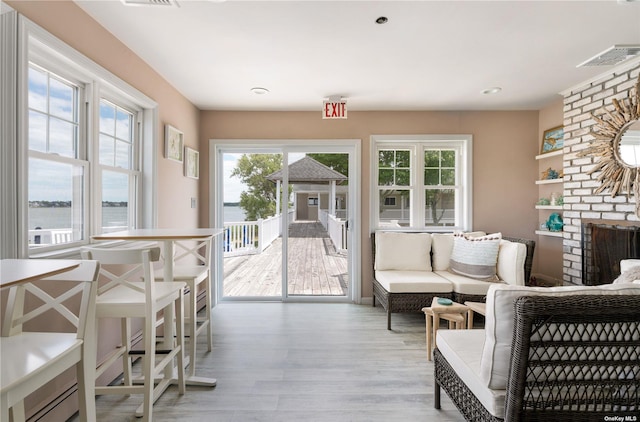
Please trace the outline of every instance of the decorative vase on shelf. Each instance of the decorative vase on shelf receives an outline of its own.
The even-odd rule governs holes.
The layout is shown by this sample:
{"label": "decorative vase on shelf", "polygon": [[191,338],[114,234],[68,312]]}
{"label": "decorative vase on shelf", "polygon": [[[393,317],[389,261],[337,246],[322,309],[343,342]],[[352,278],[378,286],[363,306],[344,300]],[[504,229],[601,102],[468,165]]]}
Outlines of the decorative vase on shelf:
{"label": "decorative vase on shelf", "polygon": [[554,232],[558,232],[562,231],[563,227],[563,220],[559,213],[552,213],[547,221],[547,227],[550,231]]}

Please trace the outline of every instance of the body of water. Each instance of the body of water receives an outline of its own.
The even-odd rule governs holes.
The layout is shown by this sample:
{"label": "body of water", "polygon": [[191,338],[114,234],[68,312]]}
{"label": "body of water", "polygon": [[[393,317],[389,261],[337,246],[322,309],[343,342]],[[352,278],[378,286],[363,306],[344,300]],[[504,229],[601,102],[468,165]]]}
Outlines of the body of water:
{"label": "body of water", "polygon": [[[70,207],[58,207],[54,208],[29,208],[29,230],[33,230],[39,227],[42,229],[70,229],[72,226],[72,215]],[[103,223],[103,227],[120,227],[128,225],[127,207],[105,207],[102,209]]]}
{"label": "body of water", "polygon": [[236,206],[224,205],[224,222],[241,222],[245,221],[246,214],[240,206]]}

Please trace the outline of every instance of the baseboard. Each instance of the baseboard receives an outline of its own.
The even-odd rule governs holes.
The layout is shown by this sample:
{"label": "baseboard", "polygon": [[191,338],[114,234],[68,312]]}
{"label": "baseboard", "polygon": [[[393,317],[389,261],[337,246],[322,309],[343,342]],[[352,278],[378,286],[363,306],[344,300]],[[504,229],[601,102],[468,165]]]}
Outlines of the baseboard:
{"label": "baseboard", "polygon": [[362,297],[360,303],[363,305],[373,305],[373,297]]}

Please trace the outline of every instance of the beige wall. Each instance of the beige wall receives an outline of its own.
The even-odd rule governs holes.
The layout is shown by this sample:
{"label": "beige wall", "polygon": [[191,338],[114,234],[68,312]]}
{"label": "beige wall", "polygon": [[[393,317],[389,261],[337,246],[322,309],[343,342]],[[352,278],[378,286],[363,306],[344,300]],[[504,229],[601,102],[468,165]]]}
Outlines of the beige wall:
{"label": "beige wall", "polygon": [[[200,119],[200,150],[204,157],[209,154],[209,139],[362,139],[361,187],[362,195],[361,213],[362,231],[362,293],[364,297],[372,297],[370,242],[369,231],[370,135],[397,134],[473,134],[473,188],[474,228],[491,232],[500,231],[506,235],[534,239],[538,217],[534,207],[538,194],[535,182],[539,165],[533,158],[538,152],[539,126],[538,111],[504,112],[349,112],[349,120],[322,120],[320,112],[246,112],[202,111]],[[209,179],[209,169],[203,168],[201,175],[201,198],[200,209],[203,224],[207,224],[209,213],[208,201]]]}
{"label": "beige wall", "polygon": [[68,1],[16,1],[8,0],[7,4],[66,43],[139,90],[159,104],[159,124],[158,128],[159,140],[157,148],[158,162],[157,170],[158,200],[158,227],[192,227],[198,225],[198,210],[190,208],[190,197],[198,198],[198,180],[183,177],[183,168],[181,164],[163,158],[164,142],[164,124],[170,124],[184,133],[185,145],[197,149],[198,141],[199,111],[186,98],[170,85],[153,69],[99,24],[72,2]]}

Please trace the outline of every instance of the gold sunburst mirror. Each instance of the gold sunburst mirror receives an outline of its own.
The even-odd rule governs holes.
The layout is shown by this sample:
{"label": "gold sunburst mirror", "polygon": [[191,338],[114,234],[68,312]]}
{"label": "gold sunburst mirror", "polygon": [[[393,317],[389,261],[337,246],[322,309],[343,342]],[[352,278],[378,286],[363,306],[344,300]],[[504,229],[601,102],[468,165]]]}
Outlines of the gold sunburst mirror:
{"label": "gold sunburst mirror", "polygon": [[629,91],[627,98],[611,100],[615,109],[611,110],[604,108],[604,113],[599,116],[592,112],[592,117],[596,123],[591,132],[593,139],[590,146],[577,155],[582,156],[590,155],[597,158],[596,164],[588,171],[588,175],[601,171],[597,178],[602,185],[595,190],[596,194],[609,190],[612,197],[623,193],[635,195],[635,207],[636,215],[640,217],[640,92],[640,74],[634,88]]}

